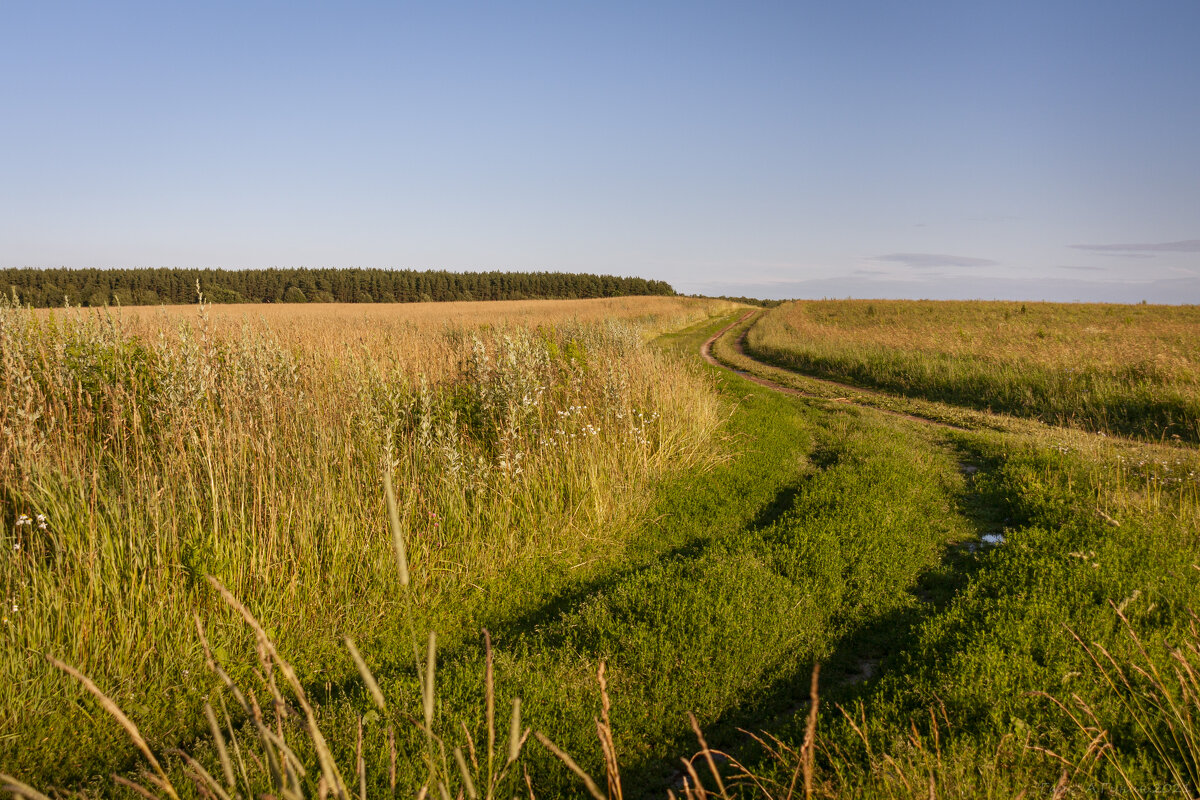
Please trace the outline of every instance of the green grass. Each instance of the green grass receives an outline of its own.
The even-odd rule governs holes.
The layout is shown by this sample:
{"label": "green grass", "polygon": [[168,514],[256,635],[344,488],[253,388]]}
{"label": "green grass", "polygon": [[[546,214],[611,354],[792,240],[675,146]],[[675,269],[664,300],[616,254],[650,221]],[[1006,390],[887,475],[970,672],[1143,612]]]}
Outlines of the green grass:
{"label": "green grass", "polygon": [[[1041,784],[1051,786],[1059,779],[1054,764],[1031,759],[1030,747],[1050,748],[1073,762],[1083,760],[1086,743],[1075,725],[1044,692],[1082,714],[1080,703],[1088,705],[1099,726],[1111,732],[1116,757],[1142,787],[1169,780],[1163,760],[1152,757],[1147,738],[1133,727],[1121,696],[1099,680],[1097,666],[1076,639],[1099,643],[1124,664],[1137,655],[1116,610],[1119,606],[1150,646],[1158,665],[1166,664],[1172,644],[1186,638],[1190,610],[1200,601],[1192,566],[1200,558],[1193,496],[1183,505],[1151,513],[1123,515],[1119,529],[1095,513],[1100,492],[1092,463],[1045,447],[1014,448],[1011,443],[965,435],[964,443],[983,467],[973,480],[973,491],[1004,515],[1006,544],[988,550],[950,602],[921,622],[904,651],[883,665],[881,681],[861,700],[881,751],[902,751],[913,719],[925,737],[932,739],[932,718],[941,722],[941,743],[967,770],[954,779],[958,796],[978,796],[998,787],[1013,791]],[[836,721],[829,738],[841,750],[841,768],[854,761],[846,751],[867,762],[856,733]],[[867,770],[852,768],[842,780],[844,788],[879,785]],[[1111,767],[1097,775],[1099,782],[1116,787],[1123,784]]]}
{"label": "green grass", "polygon": [[[1070,778],[1078,788],[1146,786],[1185,777],[1196,751],[1157,730],[1186,730],[1191,718],[1171,717],[1160,698],[1191,698],[1165,681],[1140,678],[1130,665],[1167,670],[1173,649],[1189,641],[1200,549],[1200,504],[1195,453],[1033,426],[965,431],[938,428],[860,408],[789,398],[714,369],[691,385],[710,394],[724,419],[681,466],[596,485],[571,501],[579,508],[597,504],[596,491],[626,512],[586,525],[559,504],[525,510],[522,520],[563,525],[556,534],[458,569],[430,556],[431,519],[425,506],[405,502],[413,584],[401,590],[386,536],[376,541],[368,581],[337,571],[346,584],[316,609],[275,605],[267,591],[246,598],[295,667],[334,757],[352,783],[361,718],[367,796],[389,796],[389,728],[397,739],[399,784],[410,793],[429,779],[429,758],[453,795],[463,784],[451,753],[459,746],[478,783],[487,770],[486,663],[479,631],[491,632],[498,724],[503,728],[513,698],[522,698],[523,724],[551,738],[602,784],[605,767],[595,725],[603,704],[595,674],[605,663],[612,737],[627,797],[662,796],[697,745],[688,714],[694,712],[710,744],[733,754],[761,780],[787,784],[803,761],[809,679],[814,662],[822,664],[814,792],[825,797],[929,797],[976,797],[1050,794],[1066,761],[1086,768]],[[99,775],[137,763],[118,728],[64,676],[50,673],[71,704],[95,719],[77,739],[66,739],[66,718],[39,719],[45,748],[6,753],[4,770],[41,782],[109,788]],[[137,722],[148,721],[155,751],[183,742],[216,776],[221,768],[198,709],[202,696],[232,700],[204,669],[201,661],[189,691],[174,693],[152,686],[125,708]],[[271,689],[250,669],[256,659],[244,627],[198,579],[195,606],[236,680],[259,700],[271,725]],[[497,796],[523,794],[526,773],[539,796],[579,796],[582,784],[557,758],[531,739]],[[715,320],[658,341],[660,365],[693,358],[698,344],[728,320]],[[436,693],[430,732],[424,730],[421,676],[427,630],[438,633]],[[316,792],[316,746],[293,716],[279,728],[310,769],[304,791]],[[352,633],[386,700],[379,710],[341,642]],[[133,652],[147,670],[174,658],[151,639]],[[1136,692],[1113,688],[1114,666],[1098,655],[1101,647],[1131,675]],[[1087,725],[1107,730],[1110,747],[1097,760]],[[770,756],[740,730],[764,731],[781,751]],[[503,535],[478,540],[478,554],[513,546]],[[376,479],[370,483],[378,531],[387,523]],[[233,728],[244,746],[253,738],[250,721],[235,713]],[[559,477],[595,468],[580,450]],[[402,485],[433,493],[438,480],[432,472]],[[51,761],[63,740],[77,746],[73,762]],[[190,785],[178,759],[165,767],[177,786]],[[171,640],[195,648],[195,632],[185,626]],[[331,531],[312,552],[339,548]],[[984,533],[1004,535],[1002,546],[980,544]],[[183,719],[173,728],[159,722],[171,713]],[[260,776],[257,791],[276,791]]]}
{"label": "green grass", "polygon": [[[439,717],[448,730],[463,722],[479,736],[483,665],[473,631],[487,626],[498,652],[497,671],[501,708],[513,693],[522,697],[527,723],[547,734],[594,774],[602,769],[590,721],[600,705],[593,676],[601,660],[607,664],[614,704],[611,719],[630,792],[662,790],[673,772],[674,756],[693,747],[687,712],[695,712],[715,743],[740,743],[735,727],[789,714],[798,702],[792,685],[818,658],[834,665],[827,675],[854,675],[862,659],[877,657],[892,633],[885,629],[918,605],[910,593],[919,575],[939,563],[945,542],[969,535],[971,528],[947,512],[961,482],[954,453],[943,447],[912,451],[906,433],[866,420],[852,410],[831,419],[764,390],[743,393],[743,382],[727,377],[724,389],[737,404],[725,433],[725,459],[703,473],[684,476],[663,487],[647,526],[576,578],[543,562],[481,587],[481,597],[503,596],[493,604],[467,603],[474,613],[429,620],[447,642],[441,653]],[[374,665],[385,695],[400,702],[417,695],[417,683],[403,639],[386,635],[361,642],[364,652],[397,654]],[[536,786],[551,797],[577,784],[549,754],[534,752],[526,756]],[[325,699],[333,728],[352,724],[344,703],[367,710],[366,696],[359,690]],[[403,750],[419,750],[420,732],[413,730]],[[422,779],[421,763],[410,761],[409,782]]]}
{"label": "green grass", "polygon": [[[1081,792],[1151,796],[1156,785],[1187,793],[1195,791],[1194,713],[1197,701],[1174,681],[1181,645],[1195,641],[1192,612],[1200,600],[1195,574],[1200,558],[1200,466],[1194,452],[1107,439],[1066,430],[998,423],[1003,435],[975,415],[954,420],[980,429],[942,434],[972,469],[959,507],[981,532],[1002,532],[1004,545],[949,552],[941,570],[925,575],[927,607],[896,650],[880,664],[880,678],[848,696],[834,695],[850,712],[858,731],[839,710],[823,716],[825,792],[838,797],[906,796],[905,781],[925,793],[932,775],[940,797],[1010,796],[1021,790],[1049,792],[1059,782],[1062,764],[1043,751],[1049,750],[1088,768],[1069,776]],[[804,735],[799,719],[775,734],[795,746]],[[1100,730],[1109,731],[1100,763],[1087,747]],[[1132,676],[1128,693],[1102,676],[1119,670]],[[788,775],[795,759],[785,764],[759,762],[758,769]],[[1092,728],[1086,735],[1071,714]],[[1178,706],[1160,700],[1173,695]]]}
{"label": "green grass", "polygon": [[750,355],[788,369],[906,396],[1151,440],[1200,441],[1200,375],[1197,371],[1199,316],[1195,307],[881,301],[799,301],[767,311],[749,332],[746,342]]}
{"label": "green grass", "polygon": [[[653,535],[658,554],[647,563],[595,586],[533,636],[521,636],[520,662],[548,660],[566,673],[579,660],[608,662],[615,699],[613,722],[633,785],[651,786],[692,739],[686,712],[694,712],[716,741],[737,741],[728,729],[736,723],[755,725],[796,705],[792,686],[797,675],[807,675],[814,660],[840,659],[845,669],[853,669],[857,655],[843,649],[859,630],[873,626],[878,618],[902,614],[914,603],[908,592],[918,574],[937,562],[945,540],[963,535],[963,530],[945,517],[944,483],[953,484],[957,475],[952,459],[907,451],[892,433],[854,419],[832,420],[830,428],[785,399],[758,390],[743,399],[730,432],[746,445],[728,462],[701,477],[669,489],[658,508],[665,515]],[[588,747],[587,726],[577,723],[555,732],[574,753]],[[527,697],[530,710],[547,706]]]}
{"label": "green grass", "polygon": [[[341,635],[366,637],[409,616],[397,597],[379,476],[393,471],[407,528],[421,625],[472,597],[476,587],[523,565],[551,561],[548,573],[569,567],[621,540],[662,477],[701,461],[717,417],[717,399],[694,367],[643,346],[643,332],[620,323],[452,330],[438,335],[460,364],[454,379],[435,385],[409,380],[403,367],[349,351],[325,359],[290,350],[263,333],[217,335],[203,316],[171,339],[136,338],[112,318],[47,317],[7,306],[0,309],[0,435],[0,514],[4,520],[0,583],[7,604],[0,627],[0,761],[27,774],[68,784],[132,764],[132,751],[115,723],[88,710],[86,696],[42,659],[52,654],[86,672],[139,720],[156,747],[192,740],[200,728],[199,705],[210,687],[191,618],[197,611],[211,621],[213,645],[224,653],[242,652],[248,638],[204,579],[215,575],[254,610],[275,639],[316,685],[344,672]],[[19,525],[21,515],[46,517],[45,525]],[[250,664],[236,661],[230,669],[245,678]]]}

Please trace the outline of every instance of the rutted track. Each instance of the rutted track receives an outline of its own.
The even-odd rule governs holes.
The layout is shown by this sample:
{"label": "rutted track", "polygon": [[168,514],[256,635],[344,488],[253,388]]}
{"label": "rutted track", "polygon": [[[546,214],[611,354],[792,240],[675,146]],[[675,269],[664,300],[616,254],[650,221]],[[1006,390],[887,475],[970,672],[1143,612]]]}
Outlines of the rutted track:
{"label": "rutted track", "polygon": [[[733,373],[754,383],[781,393],[802,398],[847,404],[869,409],[890,415],[939,427],[957,430],[969,430],[963,427],[928,418],[858,402],[850,396],[831,397],[810,393],[778,383],[762,376],[737,368],[718,359],[712,353],[712,345],[729,331],[760,312],[752,309],[722,328],[703,343],[700,350],[701,357],[710,364]],[[821,378],[795,373],[803,378],[844,392],[882,398],[892,397],[885,393]],[[773,368],[745,353],[744,342],[749,326],[732,344],[735,351],[742,357],[766,369]]]}

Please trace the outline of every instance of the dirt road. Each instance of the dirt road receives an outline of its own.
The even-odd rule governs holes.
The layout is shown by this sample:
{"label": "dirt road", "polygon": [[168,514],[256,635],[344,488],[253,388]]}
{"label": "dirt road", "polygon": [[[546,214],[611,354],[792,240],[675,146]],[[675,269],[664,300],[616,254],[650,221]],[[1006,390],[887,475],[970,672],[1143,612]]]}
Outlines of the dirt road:
{"label": "dirt road", "polygon": [[[852,395],[864,395],[882,399],[892,397],[885,393],[797,373],[800,377],[844,393],[849,396],[830,396],[805,392],[735,367],[716,358],[712,353],[712,345],[730,330],[760,312],[752,309],[721,329],[702,344],[700,352],[705,361],[712,365],[731,372],[759,385],[787,395],[852,405],[862,408],[869,408],[879,412],[935,426],[957,430],[967,430],[966,428],[941,421],[856,401]],[[777,369],[768,364],[756,360],[745,352],[744,343],[746,331],[731,346],[743,358],[766,370]]]}

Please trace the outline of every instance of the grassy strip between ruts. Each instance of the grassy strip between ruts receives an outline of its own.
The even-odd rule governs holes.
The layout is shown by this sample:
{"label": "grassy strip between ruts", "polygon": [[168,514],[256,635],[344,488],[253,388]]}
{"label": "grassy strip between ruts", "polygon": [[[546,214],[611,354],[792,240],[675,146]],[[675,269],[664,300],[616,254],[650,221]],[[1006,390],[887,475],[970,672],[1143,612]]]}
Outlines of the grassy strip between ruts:
{"label": "grassy strip between ruts", "polygon": [[[797,710],[814,659],[832,660],[837,668],[826,672],[835,683],[860,673],[862,661],[885,653],[897,628],[890,623],[918,605],[909,591],[919,575],[938,563],[945,543],[970,534],[950,508],[961,481],[953,455],[938,447],[910,448],[906,435],[862,419],[854,410],[831,416],[802,407],[791,400],[729,378],[726,389],[742,396],[730,421],[729,459],[703,475],[692,475],[667,487],[659,502],[659,522],[628,550],[621,570],[573,594],[568,605],[555,604],[553,615],[515,630],[514,667],[531,717],[572,753],[595,752],[588,722],[596,707],[569,701],[574,692],[559,690],[538,701],[538,687],[563,685],[567,676],[586,681],[597,660],[607,661],[614,702],[612,719],[629,786],[653,791],[696,746],[685,716],[692,710],[715,742],[739,743],[734,726],[757,727]],[[553,780],[553,765],[541,780]]]}
{"label": "grassy strip between ruts", "polygon": [[[881,675],[846,710],[826,718],[825,792],[836,797],[924,796],[953,797],[1010,796],[1020,791],[1050,795],[1057,784],[1082,796],[1149,796],[1163,792],[1195,794],[1198,775],[1197,727],[1190,717],[1196,706],[1195,675],[1200,660],[1192,613],[1200,601],[1195,575],[1200,556],[1200,464],[1193,450],[1137,443],[1013,420],[990,421],[969,412],[954,421],[978,426],[978,431],[945,431],[970,474],[963,507],[984,532],[1005,539],[1000,546],[975,545],[969,553],[951,551],[945,564],[960,564],[951,594],[929,593],[931,605],[902,648],[881,664]],[[717,354],[746,368],[756,364],[736,355],[728,340],[718,343]],[[778,735],[795,746],[804,734],[802,722]],[[1058,761],[1046,751],[1062,754],[1070,765],[1063,779]],[[896,405],[911,412],[913,402],[901,399]],[[771,379],[788,378],[771,368]]]}

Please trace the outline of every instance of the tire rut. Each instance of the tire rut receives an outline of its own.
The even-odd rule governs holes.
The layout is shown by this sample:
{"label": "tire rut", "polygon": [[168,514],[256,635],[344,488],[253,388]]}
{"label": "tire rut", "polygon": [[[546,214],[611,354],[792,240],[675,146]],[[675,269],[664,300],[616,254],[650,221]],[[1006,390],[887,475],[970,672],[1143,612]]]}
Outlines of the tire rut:
{"label": "tire rut", "polygon": [[[729,331],[760,312],[750,310],[718,331],[702,344],[700,352],[703,359],[709,364],[737,375],[758,385],[786,395],[849,405],[945,429],[967,431],[967,428],[942,421],[859,402],[851,397],[827,397],[787,386],[723,362],[712,354],[712,345]],[[847,392],[881,398],[892,398],[892,395],[830,380],[796,373],[807,380]],[[731,345],[741,357],[769,370],[772,366],[757,360],[745,352],[744,341],[749,331],[749,326]]]}

